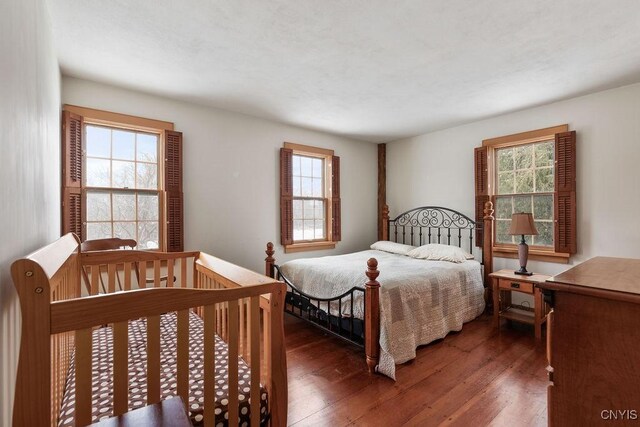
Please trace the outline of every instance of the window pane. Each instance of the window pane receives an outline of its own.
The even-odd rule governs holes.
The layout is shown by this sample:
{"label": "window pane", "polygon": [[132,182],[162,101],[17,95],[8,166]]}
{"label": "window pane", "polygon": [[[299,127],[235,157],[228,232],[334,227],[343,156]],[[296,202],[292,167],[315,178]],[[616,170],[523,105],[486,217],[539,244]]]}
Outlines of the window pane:
{"label": "window pane", "polygon": [[301,156],[301,176],[310,177],[312,176],[312,158],[309,157]]}
{"label": "window pane", "polygon": [[315,223],[315,239],[323,239],[324,237],[324,221],[322,220],[316,220]]}
{"label": "window pane", "polygon": [[523,212],[532,213],[532,196],[516,196],[513,198],[514,202],[514,212],[517,213]]}
{"label": "window pane", "polygon": [[550,141],[546,142],[534,144],[535,154],[535,161],[537,167],[546,166],[552,166],[554,158],[554,141]]}
{"label": "window pane", "polygon": [[131,160],[135,160],[135,133],[127,131],[119,130],[113,130],[112,139],[113,137],[113,152],[112,156],[114,159]]}
{"label": "window pane", "polygon": [[140,194],[138,196],[138,220],[158,220],[159,216],[159,208],[158,195]]}
{"label": "window pane", "polygon": [[301,177],[302,185],[302,190],[301,192],[303,197],[311,197],[313,193],[312,182],[312,178],[308,178],[304,177],[302,179]]}
{"label": "window pane", "polygon": [[313,162],[313,177],[322,178],[323,174],[322,169],[323,171],[323,161],[322,159],[314,158],[312,162]]}
{"label": "window pane", "polygon": [[549,246],[553,245],[553,222],[545,222],[535,221],[535,225],[538,232],[538,236],[533,236],[533,244],[540,246]]}
{"label": "window pane", "polygon": [[294,176],[293,179],[293,195],[294,197],[298,197],[302,196],[301,189],[301,180],[298,176]]}
{"label": "window pane", "polygon": [[294,220],[297,219],[303,219],[303,201],[301,200],[293,200],[293,216]]}
{"label": "window pane", "polygon": [[536,184],[536,192],[554,192],[554,185],[553,168],[544,168],[535,170]]}
{"label": "window pane", "polygon": [[301,220],[294,220],[294,225],[293,223],[294,229],[294,241],[298,241],[303,239],[303,221]]}
{"label": "window pane", "polygon": [[498,194],[513,194],[514,190],[514,172],[504,172],[498,174]]}
{"label": "window pane", "polygon": [[533,170],[522,170],[520,171],[516,171],[515,176],[515,180],[516,184],[515,191],[517,193],[530,193],[534,191],[533,184]]}
{"label": "window pane", "polygon": [[108,160],[88,158],[86,164],[86,185],[91,187],[109,187],[110,185],[111,162]]}
{"label": "window pane", "polygon": [[[135,194],[131,194],[113,193],[113,217],[114,221],[135,221],[136,217],[135,212],[136,207],[135,202]],[[135,238],[135,236],[131,238]]]}
{"label": "window pane", "polygon": [[541,196],[533,196],[534,218],[540,220],[553,220],[553,195],[543,195]]}
{"label": "window pane", "polygon": [[512,202],[512,197],[497,197],[496,200],[496,219],[511,219],[513,211]]}
{"label": "window pane", "polygon": [[159,243],[158,222],[138,222],[138,248],[143,250],[148,249],[155,249],[159,248]]}
{"label": "window pane", "polygon": [[100,157],[109,158],[111,154],[111,148],[110,144],[111,136],[111,130],[107,128],[88,125],[86,127],[86,154],[90,157]]}
{"label": "window pane", "polygon": [[513,148],[508,148],[506,149],[501,149],[497,150],[498,156],[498,171],[501,172],[514,170]]}
{"label": "window pane", "polygon": [[136,227],[135,222],[114,222],[114,237],[125,239],[136,239]]}
{"label": "window pane", "polygon": [[87,223],[87,240],[110,238],[112,237],[111,223],[107,222],[101,222],[99,223]]}
{"label": "window pane", "polygon": [[138,161],[153,162],[157,162],[158,140],[156,135],[137,133],[137,155],[136,157]]}
{"label": "window pane", "polygon": [[307,219],[313,219],[314,217],[314,201],[312,200],[305,200],[304,203],[304,218]]}
{"label": "window pane", "polygon": [[314,217],[317,219],[324,219],[325,215],[324,201],[315,201],[315,210]]}
{"label": "window pane", "polygon": [[134,170],[135,172],[135,163],[127,161],[118,161],[114,160],[112,163],[113,173],[113,178],[112,187],[117,188],[135,188]]}
{"label": "window pane", "polygon": [[496,241],[499,243],[513,243],[512,236],[508,234],[509,228],[510,228],[511,220],[496,220],[495,225],[496,223]]}
{"label": "window pane", "polygon": [[312,220],[305,220],[304,223],[304,232],[303,236],[304,240],[313,240],[315,235],[314,228],[314,221]]}
{"label": "window pane", "polygon": [[293,175],[296,176],[300,176],[300,160],[301,162],[300,156],[294,155],[292,157],[293,171]]}
{"label": "window pane", "polygon": [[527,169],[532,167],[533,151],[533,145],[529,144],[525,145],[514,147],[514,153],[515,169]]}
{"label": "window pane", "polygon": [[322,179],[320,178],[313,178],[313,188],[312,193],[313,197],[322,197],[323,195],[322,183]]}
{"label": "window pane", "polygon": [[104,192],[89,191],[87,194],[87,205],[86,209],[87,221],[111,221],[111,202],[110,193]]}
{"label": "window pane", "polygon": [[157,164],[137,163],[137,188],[144,189],[158,189],[157,178]]}

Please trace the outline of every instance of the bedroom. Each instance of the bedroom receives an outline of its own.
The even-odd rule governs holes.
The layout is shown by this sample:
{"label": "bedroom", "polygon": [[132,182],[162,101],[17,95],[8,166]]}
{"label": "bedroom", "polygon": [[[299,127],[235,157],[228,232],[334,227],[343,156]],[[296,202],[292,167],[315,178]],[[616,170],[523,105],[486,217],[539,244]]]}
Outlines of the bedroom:
{"label": "bedroom", "polygon": [[[27,0],[1,2],[2,152],[2,237],[0,262],[1,344],[1,424],[10,426],[21,333],[19,302],[10,273],[11,262],[60,237],[61,209],[60,114],[65,104],[173,123],[183,136],[184,247],[208,252],[243,267],[263,274],[265,243],[275,242],[277,264],[294,259],[351,253],[368,249],[378,238],[378,143],[386,143],[386,200],[392,218],[419,205],[445,206],[475,219],[473,150],[488,139],[566,124],[577,133],[577,251],[566,264],[536,260],[533,253],[526,268],[551,277],[596,256],[639,258],[640,229],[637,224],[640,142],[640,58],[637,52],[640,9],[633,1],[621,2],[616,8],[597,2],[532,2],[510,7],[497,2],[479,6],[411,2],[401,8],[357,2],[345,6],[276,2],[268,6],[194,1],[191,8],[168,3],[109,4]],[[334,151],[340,158],[341,239],[333,249],[286,253],[280,242],[280,167],[278,153],[286,141]],[[366,401],[360,410],[378,416],[412,390],[424,390],[423,400],[415,399],[404,411],[408,421],[437,399],[429,389],[433,383],[421,376],[417,385],[368,374],[362,351],[331,339],[303,324],[291,323],[286,332],[314,349],[314,339],[343,354],[348,368],[360,370],[340,389],[330,386],[340,376],[331,365],[324,369],[303,346],[289,355],[290,386],[298,376],[318,381],[300,381],[290,394],[289,422],[322,424],[338,400],[349,408],[379,388],[388,391],[386,405]],[[535,400],[533,423],[546,423],[546,358],[536,349]],[[448,397],[440,415],[450,415],[472,399],[450,383],[459,370],[435,389]],[[486,314],[452,337],[469,345],[483,333],[499,336]],[[503,326],[500,331],[525,346],[536,347],[533,330]],[[400,367],[408,376],[423,368],[435,346],[421,348],[415,362]],[[524,400],[505,398],[503,418],[525,408]],[[493,271],[518,268],[516,259],[494,256]],[[332,421],[338,424],[372,421],[344,411]],[[440,344],[450,354],[462,355],[444,339]],[[485,361],[475,366],[482,372],[490,372]],[[496,392],[510,389],[497,381]],[[354,390],[368,386],[359,399]],[[362,286],[368,281],[362,264]]]}

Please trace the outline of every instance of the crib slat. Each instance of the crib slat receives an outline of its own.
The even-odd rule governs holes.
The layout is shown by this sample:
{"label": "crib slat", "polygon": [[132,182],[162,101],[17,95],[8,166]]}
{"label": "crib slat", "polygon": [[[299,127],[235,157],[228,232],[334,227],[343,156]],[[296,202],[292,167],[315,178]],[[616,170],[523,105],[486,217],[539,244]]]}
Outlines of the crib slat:
{"label": "crib slat", "polygon": [[167,259],[167,282],[166,286],[169,287],[173,287],[174,285],[174,261],[173,259],[169,259],[168,261]]}
{"label": "crib slat", "polygon": [[213,427],[215,424],[215,337],[215,305],[209,305],[204,307],[204,381],[204,427]]}
{"label": "crib slat", "polygon": [[238,426],[238,348],[238,300],[233,300],[228,302],[228,393],[229,397],[228,410],[228,416],[229,426]]}
{"label": "crib slat", "polygon": [[124,265],[124,290],[126,291],[131,290],[131,270],[132,266],[130,262],[125,262]]}
{"label": "crib slat", "polygon": [[246,309],[245,299],[240,299],[239,312],[239,322],[240,320],[239,326],[240,332],[239,341],[240,353],[242,357],[246,359],[246,344],[247,336]]}
{"label": "crib slat", "polygon": [[85,329],[77,330],[75,334],[76,351],[75,356],[75,419],[76,425],[86,425],[91,423],[92,419],[92,329]]}
{"label": "crib slat", "polygon": [[[262,331],[263,341],[263,361],[262,366],[265,378],[263,382],[269,392],[271,381],[271,328],[272,330],[271,321],[271,317],[266,311],[262,311],[263,315]],[[261,299],[260,300],[262,306],[260,310],[270,310],[270,301]]]}
{"label": "crib slat", "polygon": [[119,322],[114,324],[113,329],[113,380],[114,384],[113,388],[114,396],[114,415],[118,416],[128,411],[128,384],[129,380],[128,373],[128,322]]}
{"label": "crib slat", "polygon": [[260,296],[250,297],[251,329],[250,333],[251,337],[251,360],[250,364],[251,370],[250,410],[251,418],[251,425],[259,425],[260,417],[260,310],[259,306]]}
{"label": "crib slat", "polygon": [[116,276],[116,264],[108,264],[108,292],[110,293],[114,293],[116,289],[115,290]]}
{"label": "crib slat", "polygon": [[146,281],[147,265],[146,261],[140,261],[138,266],[139,270],[139,281],[138,285],[139,289],[146,288]]}
{"label": "crib slat", "polygon": [[158,288],[162,285],[160,285],[161,273],[161,264],[160,260],[155,260],[154,263],[154,287]]}
{"label": "crib slat", "polygon": [[177,312],[177,394],[182,398],[184,403],[188,406],[189,404],[189,310],[181,310]]}
{"label": "crib slat", "polygon": [[160,401],[160,316],[151,316],[147,318],[147,404],[154,404]]}
{"label": "crib slat", "polygon": [[91,266],[91,295],[97,295],[99,292],[100,270],[100,266],[98,265],[95,265]]}
{"label": "crib slat", "polygon": [[185,258],[181,258],[181,287],[185,288],[186,286],[187,288],[187,259]]}

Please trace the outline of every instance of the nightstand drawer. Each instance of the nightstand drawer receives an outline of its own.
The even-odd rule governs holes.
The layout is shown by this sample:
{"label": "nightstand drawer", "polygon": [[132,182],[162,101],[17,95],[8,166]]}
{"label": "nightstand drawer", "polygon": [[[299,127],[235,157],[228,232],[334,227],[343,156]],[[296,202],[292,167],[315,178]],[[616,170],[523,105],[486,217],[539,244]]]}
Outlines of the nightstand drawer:
{"label": "nightstand drawer", "polygon": [[511,280],[499,279],[499,289],[506,289],[513,290],[526,293],[533,294],[533,284],[531,283],[517,281]]}

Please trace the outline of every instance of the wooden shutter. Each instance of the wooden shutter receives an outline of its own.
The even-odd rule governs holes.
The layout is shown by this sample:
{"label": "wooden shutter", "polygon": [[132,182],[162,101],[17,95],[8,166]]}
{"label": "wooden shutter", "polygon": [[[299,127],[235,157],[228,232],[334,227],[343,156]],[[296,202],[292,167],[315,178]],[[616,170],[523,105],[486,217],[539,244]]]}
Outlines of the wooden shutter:
{"label": "wooden shutter", "polygon": [[165,210],[167,229],[167,251],[171,252],[184,251],[184,225],[183,182],[183,137],[181,132],[169,131],[165,131],[165,171],[164,175],[165,195]]}
{"label": "wooden shutter", "polygon": [[292,158],[293,154],[293,150],[286,148],[280,148],[280,199],[281,233],[281,245],[289,245],[293,244],[293,162]]}
{"label": "wooden shutter", "polygon": [[575,131],[572,131],[555,134],[555,205],[554,213],[556,225],[554,232],[555,250],[557,252],[574,254],[577,250],[576,209],[576,135]]}
{"label": "wooden shutter", "polygon": [[61,151],[62,155],[62,201],[61,205],[62,231],[63,235],[70,232],[75,233],[82,241],[85,237],[84,216],[84,210],[82,194],[83,176],[83,139],[84,131],[83,126],[84,122],[82,116],[63,110],[62,121]]}
{"label": "wooden shutter", "polygon": [[332,241],[336,242],[341,241],[341,209],[340,186],[340,158],[337,156],[332,156],[332,207],[331,205],[332,212]]}
{"label": "wooden shutter", "polygon": [[[487,147],[478,147],[474,149],[475,179],[475,217],[476,222],[482,224],[484,215],[484,207],[486,202],[489,201],[488,176],[488,156]],[[477,247],[482,247],[483,243],[483,233],[481,229],[476,229],[476,235],[475,242]]]}

